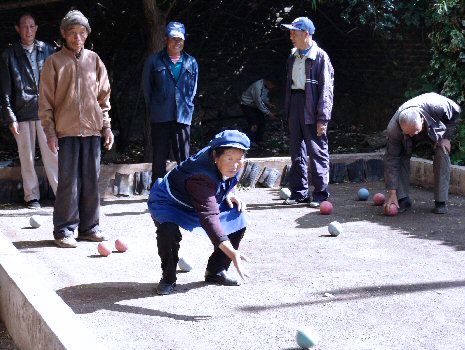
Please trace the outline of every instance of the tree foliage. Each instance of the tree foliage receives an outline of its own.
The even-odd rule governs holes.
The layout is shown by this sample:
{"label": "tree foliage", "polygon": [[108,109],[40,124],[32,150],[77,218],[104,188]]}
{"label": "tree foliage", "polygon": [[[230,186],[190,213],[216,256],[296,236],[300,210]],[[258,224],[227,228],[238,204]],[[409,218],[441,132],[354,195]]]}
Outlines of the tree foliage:
{"label": "tree foliage", "polygon": [[[465,6],[465,1],[461,0],[444,0],[435,2],[430,9],[429,14],[432,24],[432,30],[430,36],[432,47],[431,70],[428,75],[428,78],[435,83],[436,87],[445,95],[450,97],[459,103],[463,108],[465,104],[465,22],[464,18]],[[465,165],[465,122],[462,118],[459,125],[455,145],[455,150],[451,158],[455,164]]]}
{"label": "tree foliage", "polygon": [[[344,7],[342,15],[345,20],[351,23],[357,22],[361,25],[368,26],[378,35],[391,38],[399,33],[396,29],[400,26],[411,26],[428,31],[431,44],[431,51],[430,70],[422,77],[423,83],[422,89],[417,91],[406,91],[406,96],[410,97],[422,92],[435,91],[454,100],[464,107],[465,101],[465,0],[446,0],[436,1],[415,0],[411,1],[391,0],[336,0],[338,4]],[[459,125],[452,159],[455,164],[465,165],[465,123],[462,119]]]}

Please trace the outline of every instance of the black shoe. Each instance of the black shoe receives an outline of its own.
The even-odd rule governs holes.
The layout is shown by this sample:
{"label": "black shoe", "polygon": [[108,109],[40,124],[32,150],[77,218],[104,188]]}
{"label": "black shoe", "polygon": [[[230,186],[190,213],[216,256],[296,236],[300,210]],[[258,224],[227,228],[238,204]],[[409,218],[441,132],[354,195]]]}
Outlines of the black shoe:
{"label": "black shoe", "polygon": [[158,284],[156,290],[157,294],[160,295],[168,295],[175,291],[176,285],[176,283],[171,283],[171,284],[166,282],[162,279],[161,279]]}
{"label": "black shoe", "polygon": [[40,209],[41,207],[39,201],[36,199],[32,199],[34,200],[31,200],[25,203],[25,206],[30,209]]}
{"label": "black shoe", "polygon": [[408,210],[412,207],[412,203],[409,197],[405,197],[398,200],[399,207],[398,212],[398,213],[402,213]]}
{"label": "black shoe", "polygon": [[207,271],[206,272],[205,277],[205,281],[209,283],[212,283],[220,285],[229,286],[239,286],[240,282],[228,276],[225,271],[220,272],[216,274],[213,274]]}
{"label": "black shoe", "polygon": [[435,201],[435,206],[432,211],[436,214],[445,214],[447,213],[447,209],[446,204],[445,202],[439,202]]}

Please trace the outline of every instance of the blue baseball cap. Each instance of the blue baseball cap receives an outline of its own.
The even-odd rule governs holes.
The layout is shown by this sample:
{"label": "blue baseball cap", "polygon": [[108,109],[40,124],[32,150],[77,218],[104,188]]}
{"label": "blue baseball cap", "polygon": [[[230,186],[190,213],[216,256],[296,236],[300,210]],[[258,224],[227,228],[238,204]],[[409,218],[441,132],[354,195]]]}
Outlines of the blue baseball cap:
{"label": "blue baseball cap", "polygon": [[290,24],[282,24],[281,26],[291,30],[296,30],[305,31],[312,35],[315,33],[315,27],[313,23],[309,18],[305,17],[298,17]]}
{"label": "blue baseball cap", "polygon": [[185,41],[185,27],[182,23],[178,22],[169,22],[166,28],[166,33],[167,37],[171,38],[174,37],[180,38]]}
{"label": "blue baseball cap", "polygon": [[243,133],[237,130],[226,130],[216,135],[210,142],[208,146],[213,149],[221,147],[230,147],[245,150],[250,150],[250,141],[248,137]]}

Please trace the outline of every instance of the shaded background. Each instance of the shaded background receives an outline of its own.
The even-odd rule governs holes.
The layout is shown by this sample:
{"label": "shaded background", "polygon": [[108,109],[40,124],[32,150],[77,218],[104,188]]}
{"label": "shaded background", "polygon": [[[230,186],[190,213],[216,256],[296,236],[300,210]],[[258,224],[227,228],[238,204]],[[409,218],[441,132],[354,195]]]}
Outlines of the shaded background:
{"label": "shaded background", "polygon": [[[418,78],[428,70],[430,42],[421,30],[399,26],[391,38],[377,35],[367,27],[358,25],[356,21],[344,21],[341,17],[344,8],[330,1],[313,8],[311,1],[243,1],[193,0],[189,1],[157,1],[165,12],[166,21],[177,20],[186,24],[187,34],[185,50],[198,59],[200,74],[199,86],[192,130],[194,150],[210,139],[213,134],[227,127],[246,127],[238,103],[241,92],[253,81],[270,74],[283,79],[285,61],[291,49],[288,31],[281,30],[278,23],[289,23],[296,17],[304,15],[310,17],[316,25],[315,41],[329,54],[335,69],[335,100],[333,118],[330,128],[334,135],[345,134],[347,141],[363,142],[357,135],[383,130],[395,110],[406,98],[406,91],[417,89],[420,83]],[[85,45],[99,54],[108,69],[112,84],[111,113],[113,127],[118,133],[117,144],[118,152],[127,152],[132,148],[143,148],[145,107],[140,85],[142,67],[147,55],[151,52],[154,27],[148,20],[144,1],[0,1],[0,50],[18,39],[13,26],[17,17],[27,10],[36,16],[39,27],[37,39],[60,44],[59,22],[69,9],[76,8],[83,12],[90,20],[92,32]],[[265,155],[287,154],[287,134],[285,120],[269,127],[270,138],[274,143],[264,151]],[[283,84],[272,96],[276,105],[282,106]],[[2,143],[14,144],[13,138],[2,128]],[[355,149],[342,147],[342,152]],[[172,6],[164,9],[162,3]],[[141,156],[139,150],[134,158]]]}

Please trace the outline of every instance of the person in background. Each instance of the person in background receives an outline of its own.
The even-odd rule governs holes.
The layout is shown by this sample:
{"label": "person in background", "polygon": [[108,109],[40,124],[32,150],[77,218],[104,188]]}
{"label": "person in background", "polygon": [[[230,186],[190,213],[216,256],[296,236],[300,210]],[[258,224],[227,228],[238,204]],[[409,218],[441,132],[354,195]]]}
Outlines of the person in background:
{"label": "person in background", "polygon": [[0,61],[1,107],[4,124],[7,125],[16,140],[20,162],[25,204],[30,209],[40,208],[40,191],[38,178],[34,166],[36,147],[36,140],[39,145],[42,160],[48,181],[54,193],[56,194],[58,179],[58,157],[48,148],[46,138],[38,116],[38,102],[40,79],[40,74],[45,61],[56,50],[49,44],[36,40],[38,26],[33,15],[29,13],[23,13],[18,19],[15,28],[21,39],[3,51]]}
{"label": "person in background", "polygon": [[100,200],[98,183],[100,170],[101,146],[101,139],[104,138],[104,147],[108,150],[112,148],[114,137],[111,129],[109,113],[110,86],[106,69],[104,64],[95,52],[85,49],[84,45],[91,31],[88,20],[80,11],[72,10],[62,19],[60,30],[65,43],[60,51],[50,56],[45,63],[42,73],[39,102],[39,114],[47,139],[48,146],[54,154],[58,153],[59,178],[53,216],[55,244],[63,248],[73,248],[77,246],[73,231],[78,228],[78,239],[99,242],[107,239],[100,231],[99,224]]}
{"label": "person in background", "polygon": [[447,210],[446,204],[448,199],[451,165],[450,159],[451,143],[461,111],[460,107],[452,100],[436,93],[425,93],[409,100],[401,105],[389,122],[387,129],[387,146],[384,158],[385,178],[386,187],[389,193],[384,207],[388,208],[392,205],[398,206],[398,212],[404,212],[412,207],[412,203],[409,196],[410,174],[410,159],[415,146],[422,142],[427,141],[433,146],[434,150],[433,170],[434,174],[434,197],[435,205],[432,211],[437,214],[445,214]]}
{"label": "person in background", "polygon": [[166,47],[159,52],[149,56],[145,64],[142,77],[143,90],[148,113],[150,118],[153,153],[152,170],[152,185],[157,178],[162,178],[166,173],[166,164],[171,152],[178,164],[188,158],[190,153],[190,128],[194,107],[193,101],[196,94],[198,77],[198,65],[195,59],[184,51],[185,36],[186,34],[184,25],[179,22],[169,22],[166,28]]}
{"label": "person in background", "polygon": [[178,254],[182,237],[179,227],[191,231],[199,227],[205,231],[213,244],[214,250],[208,261],[205,274],[205,282],[228,286],[238,286],[240,282],[226,274],[232,260],[241,278],[247,275],[241,263],[243,256],[237,249],[244,235],[247,224],[245,216],[245,204],[239,199],[234,190],[238,180],[238,175],[245,161],[245,153],[250,147],[250,141],[246,135],[236,130],[226,130],[216,135],[205,148],[173,169],[162,179],[158,179],[152,187],[148,201],[149,210],[156,226],[158,253],[161,259],[162,277],[157,287],[157,293],[161,295],[171,294],[176,288],[176,267],[179,259]]}
{"label": "person in background", "polygon": [[259,146],[262,140],[266,125],[267,117],[274,120],[277,119],[275,113],[270,109],[274,107],[269,100],[269,92],[275,89],[276,85],[275,80],[264,78],[266,79],[260,79],[250,85],[243,93],[241,97],[241,108],[248,122],[248,130],[247,134],[253,146]]}
{"label": "person in background", "polygon": [[[287,62],[287,75],[284,114],[288,120],[290,135],[291,168],[289,175],[289,187],[291,191],[291,195],[283,204],[309,203],[310,207],[316,208],[329,197],[328,187],[329,181],[329,155],[327,129],[330,120],[333,105],[334,71],[327,53],[321,49],[313,39],[315,27],[312,21],[306,17],[298,17],[290,24],[282,24],[284,28],[290,30],[290,39],[294,46],[291,54]],[[313,192],[309,194],[309,184],[314,187]]]}

